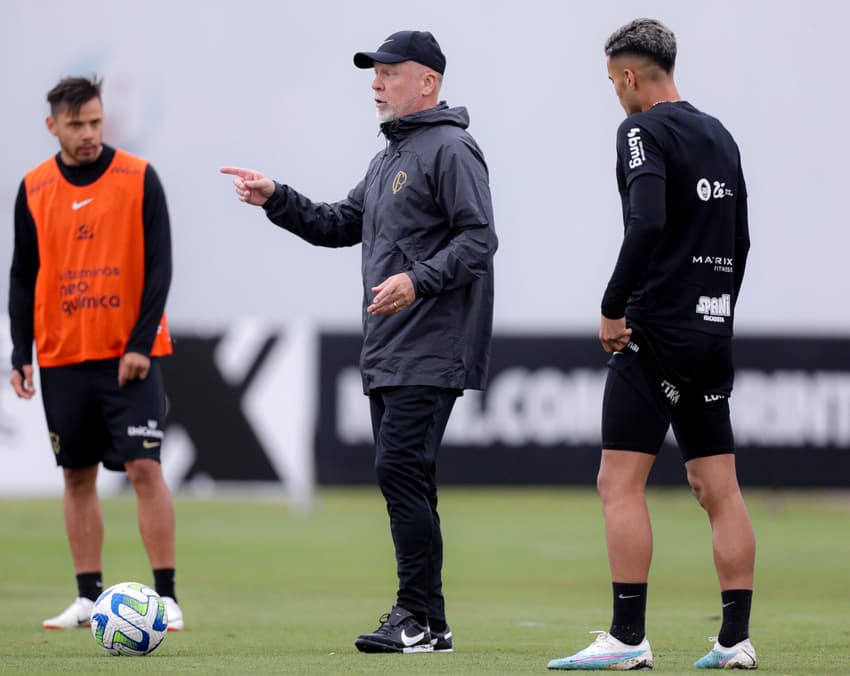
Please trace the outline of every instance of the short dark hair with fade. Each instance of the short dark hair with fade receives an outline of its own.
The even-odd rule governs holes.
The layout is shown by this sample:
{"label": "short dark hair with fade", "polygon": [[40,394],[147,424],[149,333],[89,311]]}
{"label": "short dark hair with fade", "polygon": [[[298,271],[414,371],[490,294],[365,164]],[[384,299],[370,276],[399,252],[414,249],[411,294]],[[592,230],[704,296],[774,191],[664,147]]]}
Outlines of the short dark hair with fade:
{"label": "short dark hair with fade", "polygon": [[673,71],[677,52],[675,35],[670,29],[658,20],[646,18],[638,18],[624,25],[612,33],[605,43],[605,54],[610,58],[614,58],[623,54],[633,54],[648,57],[667,73]]}
{"label": "short dark hair with fade", "polygon": [[77,114],[83,105],[95,98],[101,99],[101,90],[102,80],[93,75],[90,79],[83,77],[66,77],[59,81],[47,94],[47,100],[51,108],[51,114],[55,115],[64,108],[73,116]]}

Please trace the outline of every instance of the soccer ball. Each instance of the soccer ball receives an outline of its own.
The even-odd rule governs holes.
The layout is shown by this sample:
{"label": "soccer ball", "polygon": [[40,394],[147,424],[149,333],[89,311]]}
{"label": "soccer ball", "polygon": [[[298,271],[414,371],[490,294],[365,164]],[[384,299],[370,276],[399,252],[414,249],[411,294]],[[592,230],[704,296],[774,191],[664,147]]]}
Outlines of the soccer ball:
{"label": "soccer ball", "polygon": [[161,597],[152,589],[142,584],[134,582],[125,582],[111,586],[102,593],[95,602],[92,613],[91,624],[92,633],[97,644],[111,655],[130,655],[139,656],[148,654],[158,647],[166,636],[168,624],[165,605]]}

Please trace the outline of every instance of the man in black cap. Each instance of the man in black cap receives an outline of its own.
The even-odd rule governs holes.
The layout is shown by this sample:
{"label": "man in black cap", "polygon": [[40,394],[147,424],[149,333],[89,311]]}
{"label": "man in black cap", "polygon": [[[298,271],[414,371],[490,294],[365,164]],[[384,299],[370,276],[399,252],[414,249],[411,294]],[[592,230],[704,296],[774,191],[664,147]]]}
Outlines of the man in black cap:
{"label": "man in black cap", "polygon": [[[392,121],[410,113],[433,108],[437,102],[446,60],[436,40],[430,32],[414,31],[400,31],[390,36],[381,44],[376,52],[359,52],[354,55],[354,64],[360,68],[375,68],[376,78],[373,84],[378,119],[383,123]],[[412,85],[415,81],[423,78],[431,80],[426,92]]]}
{"label": "man in black cap", "polygon": [[489,365],[494,289],[492,260],[497,247],[487,169],[481,150],[466,130],[470,120],[464,107],[450,108],[438,98],[446,61],[437,42],[429,32],[403,31],[390,35],[374,52],[357,52],[353,61],[359,68],[374,68],[373,96],[387,147],[372,159],[365,177],[341,202],[317,203],[254,170],[225,166],[221,172],[232,175],[239,200],[263,207],[270,221],[313,244],[332,247],[362,244],[364,338],[360,363],[365,393],[369,396],[376,451],[375,464],[378,482],[386,501],[395,548],[399,586],[396,602],[375,631],[359,636],[354,645],[363,652],[423,652],[452,650],[452,634],[446,621],[442,582],[443,546],[437,504],[436,466],[439,448],[454,402],[464,389],[483,389]]}

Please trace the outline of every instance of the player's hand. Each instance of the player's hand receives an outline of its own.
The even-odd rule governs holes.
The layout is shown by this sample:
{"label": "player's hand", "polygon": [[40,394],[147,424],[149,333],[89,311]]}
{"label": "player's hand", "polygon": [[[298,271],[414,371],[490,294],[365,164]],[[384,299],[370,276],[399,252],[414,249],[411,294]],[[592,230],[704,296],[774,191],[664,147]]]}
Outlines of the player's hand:
{"label": "player's hand", "polygon": [[134,352],[127,352],[121,358],[119,362],[118,375],[118,383],[119,387],[123,387],[127,382],[138,379],[142,380],[146,379],[150,369],[150,358],[143,354]]}
{"label": "player's hand", "polygon": [[401,311],[412,304],[417,297],[410,276],[404,272],[389,277],[371,290],[376,294],[367,310],[370,314],[384,316],[391,315]]}
{"label": "player's hand", "polygon": [[30,364],[22,366],[20,370],[14,368],[11,375],[10,383],[18,397],[24,399],[32,399],[36,392],[33,382],[33,368]]}
{"label": "player's hand", "polygon": [[610,319],[602,315],[600,322],[599,338],[605,351],[609,353],[622,351],[630,341],[632,333],[632,328],[627,328],[625,316],[618,319]]}
{"label": "player's hand", "polygon": [[220,168],[220,173],[234,175],[233,183],[238,197],[241,201],[261,207],[274,193],[275,187],[274,181],[266,177],[261,173],[250,169],[226,166]]}

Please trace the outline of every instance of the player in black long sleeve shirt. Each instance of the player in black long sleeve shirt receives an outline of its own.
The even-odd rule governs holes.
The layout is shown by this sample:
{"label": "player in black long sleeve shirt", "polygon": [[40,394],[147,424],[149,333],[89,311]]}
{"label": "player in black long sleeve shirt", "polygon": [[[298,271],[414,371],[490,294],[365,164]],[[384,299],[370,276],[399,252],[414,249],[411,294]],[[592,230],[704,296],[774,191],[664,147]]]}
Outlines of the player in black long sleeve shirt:
{"label": "player in black long sleeve shirt", "polygon": [[652,555],[651,525],[645,497],[646,481],[671,424],[695,495],[710,517],[714,558],[721,589],[722,623],[715,647],[694,665],[701,668],[756,668],[756,655],[748,636],[755,547],[752,528],[737,481],[729,406],[733,377],[731,346],[735,306],[741,287],[750,243],[745,186],[738,147],[722,123],[680,99],[673,77],[676,48],[674,35],[657,20],[637,19],[614,33],[606,44],[609,76],[627,117],[617,131],[617,181],[622,203],[625,234],[616,264],[602,300],[599,337],[605,350],[611,354],[603,401],[602,428],[603,450],[598,477],[612,577],[613,615],[609,632],[602,632],[586,650],[548,663],[551,669],[613,668],[622,669],[652,668],[654,659],[645,630],[647,583]]}
{"label": "player in black long sleeve shirt", "polygon": [[[611,320],[625,316],[634,324],[655,323],[723,335],[732,335],[734,305],[743,277],[749,245],[746,192],[738,149],[732,137],[718,121],[686,103],[664,101],[629,116],[620,126],[617,136],[618,159],[617,176],[623,207],[625,234],[617,264],[603,298],[602,315]],[[721,299],[728,295],[730,302],[715,312],[696,312],[700,297]]]}

